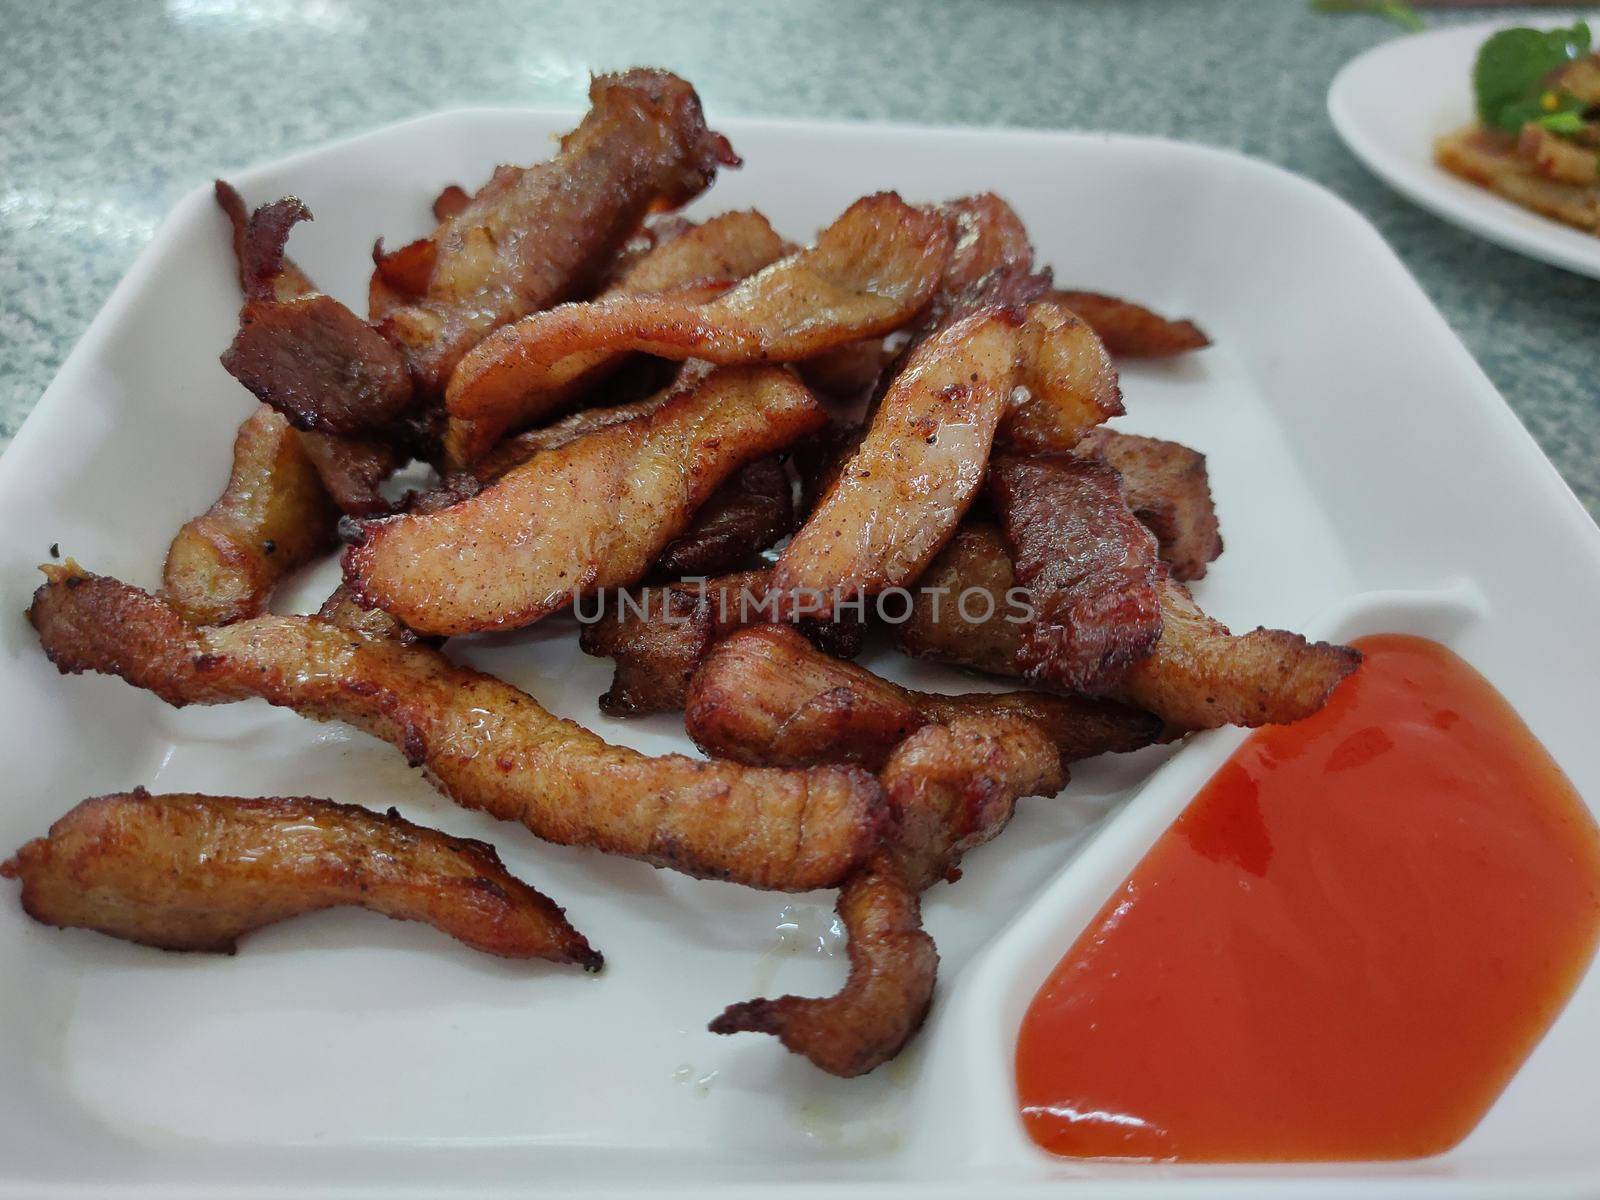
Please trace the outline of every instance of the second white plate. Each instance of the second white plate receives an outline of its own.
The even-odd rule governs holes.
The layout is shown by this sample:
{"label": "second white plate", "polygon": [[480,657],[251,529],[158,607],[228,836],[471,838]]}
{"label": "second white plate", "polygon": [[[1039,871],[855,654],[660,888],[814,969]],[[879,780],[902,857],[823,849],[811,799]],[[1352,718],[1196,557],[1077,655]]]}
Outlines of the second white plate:
{"label": "second white plate", "polygon": [[1496,30],[1523,23],[1540,28],[1568,26],[1586,14],[1560,11],[1530,13],[1521,20],[1500,19],[1400,38],[1369,50],[1348,63],[1335,78],[1328,93],[1328,111],[1339,136],[1364,165],[1407,198],[1447,220],[1504,247],[1569,270],[1600,278],[1600,238],[1542,216],[1443,170],[1433,160],[1433,143],[1439,136],[1472,120],[1471,71],[1479,46]]}

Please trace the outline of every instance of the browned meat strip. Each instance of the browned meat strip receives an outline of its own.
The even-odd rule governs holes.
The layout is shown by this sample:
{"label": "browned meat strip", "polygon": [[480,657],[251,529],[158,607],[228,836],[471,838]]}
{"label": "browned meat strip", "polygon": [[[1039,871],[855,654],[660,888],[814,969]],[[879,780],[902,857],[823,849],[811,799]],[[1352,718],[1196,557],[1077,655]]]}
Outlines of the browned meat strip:
{"label": "browned meat strip", "polygon": [[[636,589],[624,594],[617,603],[582,628],[579,644],[586,654],[615,659],[614,681],[599,701],[601,710],[614,718],[683,709],[691,678],[713,644],[733,630],[776,619],[777,594],[772,589],[770,570],[763,569],[660,587]],[[862,648],[863,626],[851,613],[836,621],[803,621],[796,627],[817,646],[836,657],[854,657]]]}
{"label": "browned meat strip", "polygon": [[831,997],[760,999],[732,1005],[709,1025],[713,1032],[726,1034],[745,1031],[769,1033],[828,1073],[849,1077],[868,1072],[897,1054],[925,1018],[935,981],[938,954],[921,927],[917,893],[941,877],[956,877],[962,852],[996,835],[1008,821],[1018,797],[1058,792],[1066,780],[1055,751],[1036,724],[1019,718],[967,718],[931,725],[912,735],[893,755],[879,777],[896,818],[880,854],[842,889],[837,909],[849,935],[850,974],[843,989]]}
{"label": "browned meat strip", "polygon": [[687,528],[694,514],[727,478],[748,462],[770,455],[821,427],[826,417],[794,375],[777,367],[717,368],[683,383],[677,395],[644,418],[611,426],[530,459],[472,498],[430,515],[397,517],[368,527],[364,543],[347,551],[344,577],[364,603],[383,608],[420,633],[449,634],[526,626],[596,590],[626,586],[641,578],[664,548]]}
{"label": "browned meat strip", "polygon": [[838,885],[871,851],[883,810],[880,793],[870,776],[856,769],[762,770],[672,756],[652,758],[607,743],[589,730],[544,711],[529,695],[496,678],[453,665],[434,649],[356,635],[316,618],[261,617],[218,628],[191,627],[161,600],[114,580],[87,574],[72,564],[45,568],[49,582],[38,590],[28,614],[48,655],[64,674],[89,670],[118,675],[176,705],[225,703],[256,696],[319,720],[340,719],[398,747],[453,801],[523,825],[547,840],[628,856],[697,875],[783,891]]}
{"label": "browned meat strip", "polygon": [[898,744],[923,725],[968,717],[1011,716],[1032,720],[1045,731],[1065,763],[1106,752],[1134,750],[1156,741],[1162,730],[1160,718],[1115,702],[1034,692],[977,693],[950,696],[899,687],[863,668],[823,654],[791,627],[764,624],[734,632],[714,645],[692,680],[684,708],[689,736],[708,754],[752,765],[779,766],[855,763],[877,771]]}
{"label": "browned meat strip", "polygon": [[1187,353],[1211,345],[1210,338],[1191,320],[1169,320],[1142,306],[1117,297],[1089,291],[1056,290],[1050,296],[1076,313],[1093,328],[1113,356],[1135,358],[1165,358]]}
{"label": "browned meat strip", "polygon": [[950,249],[946,223],[934,213],[910,206],[890,192],[861,198],[819,235],[816,244],[777,262],[708,304],[669,295],[632,295],[560,307],[535,314],[487,338],[463,360],[446,394],[451,421],[446,448],[453,465],[469,465],[506,432],[540,418],[593,363],[593,353],[636,351],[678,360],[692,358],[730,364],[800,360],[897,328],[917,313],[932,293]]}
{"label": "browned meat strip", "polygon": [[305,797],[249,799],[188,794],[154,795],[138,790],[85,800],[52,825],[48,837],[32,840],[0,867],[0,876],[22,880],[22,906],[35,920],[60,927],[80,927],[167,950],[233,953],[239,936],[303,913],[344,906],[363,907],[395,919],[423,922],[480,951],[508,958],[541,958],[598,971],[603,961],[551,900],[510,874],[490,845],[411,824],[393,810],[381,815],[356,806]]}
{"label": "browned meat strip", "polygon": [[1223,546],[1209,484],[1205,456],[1179,443],[1118,432],[1102,427],[1087,433],[1076,451],[1083,456],[1100,458],[1120,473],[1129,507],[1157,538],[1161,557],[1175,580],[1188,581],[1204,577],[1209,563],[1220,556]]}
{"label": "browned meat strip", "polygon": [[206,512],[186,523],[170,542],[163,570],[163,593],[186,619],[199,624],[223,624],[263,613],[277,581],[333,546],[337,513],[299,436],[282,416],[262,404],[240,428],[234,444],[232,469],[225,490]]}
{"label": "browned meat strip", "polygon": [[[1161,637],[1150,656],[1131,667],[1111,693],[1115,698],[1163,717],[1169,735],[1230,724],[1253,726],[1294,722],[1318,710],[1340,681],[1360,665],[1360,653],[1350,647],[1317,642],[1286,631],[1260,629],[1238,636],[1199,610],[1185,588],[1162,576],[1158,586],[1163,621]],[[895,627],[897,643],[909,653],[1008,677],[1024,675],[1019,659],[1025,624],[1004,618],[1028,614],[1027,593],[1018,593],[1009,551],[998,530],[986,525],[965,525],[920,581],[910,621]],[[946,603],[936,610],[927,590],[940,588],[953,596],[966,589],[990,594],[993,618],[969,620],[966,609]],[[974,604],[970,611],[988,610],[990,606]]]}
{"label": "browned meat strip", "polygon": [[1012,552],[1018,582],[1028,591],[1036,615],[1022,630],[1018,661],[1027,676],[1072,691],[1103,693],[1115,685],[1130,665],[1150,655],[1162,633],[1157,585],[1158,557],[1156,540],[1128,508],[1118,472],[1100,461],[1080,458],[1028,459],[1000,456],[990,466],[989,489]]}

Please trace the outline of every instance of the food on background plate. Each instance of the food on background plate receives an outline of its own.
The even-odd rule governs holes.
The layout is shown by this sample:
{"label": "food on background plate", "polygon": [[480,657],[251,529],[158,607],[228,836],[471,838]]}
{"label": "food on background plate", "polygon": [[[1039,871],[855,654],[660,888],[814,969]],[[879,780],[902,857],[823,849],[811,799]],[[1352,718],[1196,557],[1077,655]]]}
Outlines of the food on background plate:
{"label": "food on background plate", "polygon": [[[230,490],[176,542],[218,530],[162,598],[69,565],[51,567],[28,615],[59,669],[115,674],[177,706],[261,698],[316,720],[342,720],[392,744],[454,802],[524,826],[537,836],[750,887],[795,891],[836,887],[852,966],[838,994],[735,1003],[711,1028],[769,1033],[826,1071],[855,1076],[895,1055],[921,1023],[933,993],[938,953],[920,923],[919,895],[1005,826],[1020,799],[1060,791],[1067,762],[1223,724],[1297,720],[1317,710],[1360,655],[1277,631],[1230,637],[1173,579],[1199,579],[1222,549],[1203,456],[1183,445],[1096,428],[1123,408],[1113,353],[1163,356],[1206,344],[1200,331],[1109,296],[1057,291],[1018,214],[992,192],[917,204],[885,191],[861,198],[799,250],[754,210],[694,221],[672,212],[735,160],[684,81],[655,70],[596,78],[591,110],[548,164],[499,170],[480,191],[440,191],[431,236],[375,256],[365,321],[322,292],[285,253],[290,230],[310,213],[292,196],[256,208],[219,183],[246,303],[227,365],[265,403],[239,440]],[[613,716],[677,710],[715,761],[637,754],[547,711],[519,688],[444,657],[444,636],[521,627],[568,608],[579,618],[581,649],[617,661],[601,710]],[[872,626],[897,624],[875,601],[909,588],[901,643],[915,652],[1039,681],[1047,692],[952,696],[908,690],[848,663]],[[345,580],[314,616],[259,616],[285,571],[314,559],[341,511]],[[325,861],[274,880],[304,909],[361,881]],[[58,909],[110,929],[89,877],[53,874]],[[127,844],[102,861],[125,887],[166,864],[160,846]],[[200,930],[240,928],[234,892],[212,891],[191,917]],[[393,502],[379,486],[414,457],[437,477]],[[204,876],[238,883],[242,859],[223,845]],[[295,802],[195,800],[200,812]],[[289,855],[296,842],[267,824],[266,849]],[[148,822],[155,799],[131,798],[127,812]]]}
{"label": "food on background plate", "polygon": [[1319,712],[1301,723],[1257,731],[1219,770],[1107,901],[1040,988],[1022,1022],[1015,1055],[1019,1105],[1029,1135],[1048,1150],[1071,1156],[1226,1161],[1397,1159],[1442,1153],[1474,1128],[1565,1003],[1593,957],[1600,926],[1600,834],[1589,811],[1543,746],[1486,680],[1444,646],[1413,637],[1386,635],[1357,640],[1367,663]]}
{"label": "food on background plate", "polygon": [[1435,158],[1442,167],[1540,214],[1600,235],[1600,53],[1593,53],[1590,28],[1581,20],[1569,29],[1541,30],[1518,28],[1502,30],[1489,38],[1479,50],[1472,76],[1477,122],[1443,136],[1435,145]]}
{"label": "food on background plate", "polygon": [[35,920],[60,927],[80,927],[167,950],[233,953],[240,936],[299,914],[337,907],[361,907],[398,920],[424,922],[479,951],[509,958],[540,958],[599,971],[603,959],[567,921],[561,908],[507,871],[492,846],[412,824],[397,815],[305,797],[239,798],[189,794],[157,795],[138,790],[84,800],[0,866],[0,876],[22,880],[21,905]]}

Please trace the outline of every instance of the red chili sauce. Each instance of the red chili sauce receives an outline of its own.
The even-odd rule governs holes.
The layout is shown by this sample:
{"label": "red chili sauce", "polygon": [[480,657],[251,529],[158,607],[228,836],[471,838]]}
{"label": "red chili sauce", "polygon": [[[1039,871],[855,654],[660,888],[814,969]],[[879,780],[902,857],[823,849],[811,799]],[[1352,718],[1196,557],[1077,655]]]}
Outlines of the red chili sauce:
{"label": "red chili sauce", "polygon": [[1600,920],[1600,836],[1588,809],[1553,760],[1498,692],[1453,652],[1424,639],[1386,634],[1357,641],[1367,660],[1318,714],[1297,724],[1260,730],[1223,766],[1126,880],[1038,991],[1021,1025],[1016,1062],[1021,1117],[1035,1142],[1061,1155],[1219,1161],[1397,1159],[1441,1153],[1469,1134],[1556,1017],[1593,957]]}

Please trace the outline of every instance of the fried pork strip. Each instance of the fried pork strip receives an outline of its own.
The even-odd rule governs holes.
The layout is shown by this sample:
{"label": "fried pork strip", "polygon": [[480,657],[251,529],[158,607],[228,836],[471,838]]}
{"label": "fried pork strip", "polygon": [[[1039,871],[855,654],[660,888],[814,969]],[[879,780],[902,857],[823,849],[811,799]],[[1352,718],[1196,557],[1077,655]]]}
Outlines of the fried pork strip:
{"label": "fried pork strip", "polygon": [[937,213],[911,207],[891,192],[861,198],[819,235],[815,245],[776,262],[710,303],[696,304],[668,295],[636,295],[562,306],[530,316],[491,335],[466,356],[450,382],[446,400],[451,419],[445,447],[453,465],[468,465],[510,429],[537,419],[592,362],[593,351],[637,351],[672,359],[698,358],[725,364],[799,360],[898,328],[918,312],[933,293],[951,246],[947,227]]}
{"label": "fried pork strip", "polygon": [[591,79],[590,109],[577,128],[563,138],[556,158],[527,168],[501,167],[458,213],[446,218],[430,238],[433,260],[425,292],[387,314],[381,329],[403,351],[423,393],[440,395],[460,358],[491,331],[536,311],[593,290],[613,256],[652,209],[680,207],[706,190],[719,167],[739,164],[726,139],[707,128],[699,98],[687,81],[662,70],[639,68]]}
{"label": "fried pork strip", "polygon": [[[735,285],[783,256],[788,247],[760,213],[752,211],[726,213],[698,225],[686,225],[682,230],[657,242],[598,297],[599,302],[632,296],[663,296],[683,305],[699,305],[713,300]],[[531,415],[534,420],[568,407],[615,371],[629,355],[602,346],[573,356],[566,364],[570,375],[561,386],[541,396],[540,410]],[[499,452],[499,445],[471,457],[474,470],[485,456],[492,457]],[[485,440],[475,445],[488,445],[487,437],[500,431],[484,428]],[[459,456],[452,459],[460,468],[468,459]]]}
{"label": "fried pork strip", "polygon": [[1131,666],[1151,654],[1162,633],[1162,613],[1157,584],[1159,562],[1156,539],[1129,509],[1118,472],[1101,461],[1085,458],[1031,459],[998,455],[990,465],[988,488],[1012,554],[1017,581],[1027,591],[1036,615],[1022,627],[1017,659],[1026,676],[1073,692],[1103,693],[1115,685]]}
{"label": "fried pork strip", "polygon": [[827,763],[856,763],[874,771],[883,767],[894,748],[922,726],[970,717],[1013,716],[1032,720],[1046,732],[1064,763],[1107,752],[1130,751],[1153,743],[1161,733],[1162,722],[1152,715],[1114,702],[1033,692],[980,693],[945,695],[911,690],[821,652],[790,626],[760,625],[734,632],[714,645],[691,681],[685,707],[686,730],[699,747],[712,756],[763,766],[803,766]]}
{"label": "fried pork strip", "polygon": [[[614,682],[599,700],[600,709],[609,716],[624,717],[684,709],[691,679],[712,645],[733,630],[775,619],[777,597],[772,588],[770,568],[631,591],[594,621],[581,627],[580,646],[586,654],[615,660]],[[846,619],[835,622],[805,621],[796,626],[809,640],[835,657],[853,657],[861,651],[863,629],[859,622]]]}
{"label": "fried pork strip", "polygon": [[1174,579],[1185,582],[1204,577],[1209,563],[1219,557],[1224,547],[1211,494],[1205,455],[1175,442],[1123,433],[1102,427],[1086,433],[1075,452],[1104,461],[1120,473],[1129,508],[1157,538],[1161,556]]}
{"label": "fried pork strip", "polygon": [[361,907],[394,919],[424,922],[475,949],[506,958],[540,958],[597,971],[603,961],[552,901],[508,872],[491,846],[412,824],[392,809],[385,815],[325,800],[301,797],[250,799],[189,794],[153,795],[142,789],[84,800],[0,867],[0,876],[21,879],[23,910],[43,924],[92,929],[111,936],[167,950],[233,953],[244,934],[303,913],[338,907]]}
{"label": "fried pork strip", "polygon": [[776,457],[757,460],[741,469],[696,511],[688,528],[661,551],[651,570],[656,576],[666,578],[689,576],[709,577],[744,567],[758,554],[774,544],[794,529],[793,486],[783,463]]}
{"label": "fried pork strip", "polygon": [[363,636],[383,640],[395,640],[407,644],[415,644],[425,639],[382,610],[362,607],[348,589],[341,582],[320,606],[316,616],[322,620]]}
{"label": "fried pork strip", "polygon": [[981,489],[995,437],[1029,448],[1070,449],[1088,429],[1123,410],[1114,369],[1087,326],[1059,306],[1036,304],[1023,309],[987,306],[947,325],[921,343],[887,391],[864,438],[777,562],[776,585],[789,596],[784,612],[801,614],[828,606],[833,598],[874,594],[912,582],[947,541]]}
{"label": "fried pork strip", "polygon": [[455,803],[520,823],[544,840],[616,853],[691,874],[780,891],[836,886],[870,853],[882,812],[882,797],[871,777],[856,769],[761,770],[673,755],[653,758],[607,743],[580,725],[553,716],[525,693],[498,679],[452,664],[433,648],[359,636],[313,617],[263,617],[213,629],[189,626],[163,601],[115,580],[88,574],[72,564],[44,568],[49,581],[37,591],[29,615],[46,652],[61,671],[113,673],[175,705],[225,703],[257,696],[317,720],[341,720],[394,745]]}
{"label": "fried pork strip", "polygon": [[697,96],[686,82],[665,72],[639,69],[591,81],[591,110],[552,160],[528,168],[500,167],[486,185],[427,238],[380,257],[372,301],[382,318],[376,329],[321,293],[285,300],[253,295],[242,314],[240,332],[222,360],[230,372],[299,427],[337,434],[399,436],[398,425],[416,404],[439,398],[460,357],[491,330],[541,308],[592,290],[614,254],[652,207],[684,204],[705,188],[719,164],[737,163],[725,139],[706,128]]}
{"label": "fried pork strip", "polygon": [[206,512],[186,523],[171,540],[163,570],[163,595],[187,620],[200,624],[225,624],[262,613],[278,580],[333,546],[337,514],[299,437],[280,414],[261,404],[237,431],[228,486]]}
{"label": "fried pork strip", "polygon": [[880,853],[841,889],[837,910],[848,934],[850,969],[845,986],[832,997],[759,999],[733,1004],[709,1024],[714,1033],[759,1032],[776,1036],[786,1047],[831,1074],[851,1077],[866,1073],[896,1055],[923,1022],[932,997],[938,958],[932,941],[921,928],[918,893],[941,877],[956,878],[962,852],[996,835],[1009,820],[1018,797],[1058,792],[1066,780],[1054,748],[1035,724],[1022,718],[962,718],[947,724],[931,724],[911,736],[894,752],[879,778],[896,819]]}
{"label": "fried pork strip", "polygon": [[778,367],[715,368],[684,383],[675,396],[646,417],[604,429],[535,457],[470,499],[431,515],[398,517],[369,526],[364,543],[350,548],[345,559],[345,579],[363,603],[382,608],[419,633],[445,634],[522,627],[570,604],[577,596],[636,583],[716,489],[743,465],[777,451],[823,426],[825,413],[794,375]]}
{"label": "fried pork strip", "polygon": [[[390,436],[417,399],[403,355],[382,336],[333,297],[315,291],[280,300],[272,287],[248,288],[237,335],[221,357],[223,367],[259,399],[285,415],[296,428],[346,436]],[[282,201],[295,220],[310,218],[310,212],[298,200]]]}
{"label": "fried pork strip", "polygon": [[[305,213],[297,201],[279,201],[262,207],[252,218],[238,192],[222,179],[215,182],[216,201],[229,219],[241,290],[247,296],[286,302],[318,293],[316,286],[284,251],[292,227]],[[298,437],[330,496],[342,511],[354,516],[374,516],[389,509],[380,489],[382,483],[404,463],[404,454],[388,443],[341,437],[312,430],[301,430]]]}
{"label": "fried pork strip", "polygon": [[[1341,680],[1358,667],[1362,656],[1353,648],[1308,640],[1287,631],[1260,629],[1237,637],[1198,608],[1185,588],[1162,577],[1158,589],[1162,612],[1162,634],[1152,654],[1129,669],[1110,695],[1164,718],[1169,735],[1230,724],[1253,726],[1294,722],[1318,710]],[[1025,674],[1019,660],[1024,625],[1005,619],[1007,614],[1023,614],[1009,551],[999,531],[987,524],[965,524],[919,582],[910,620],[895,628],[897,643],[908,653],[1011,678]],[[965,613],[987,607],[974,603],[966,610],[947,602],[935,610],[927,590],[938,587],[953,597],[966,589],[991,595],[994,618],[970,621]]]}
{"label": "fried pork strip", "polygon": [[1209,346],[1212,341],[1192,320],[1168,320],[1149,309],[1125,299],[1091,291],[1056,290],[1049,293],[1052,299],[1070,309],[1090,325],[1113,356],[1131,358],[1163,358],[1176,356]]}

